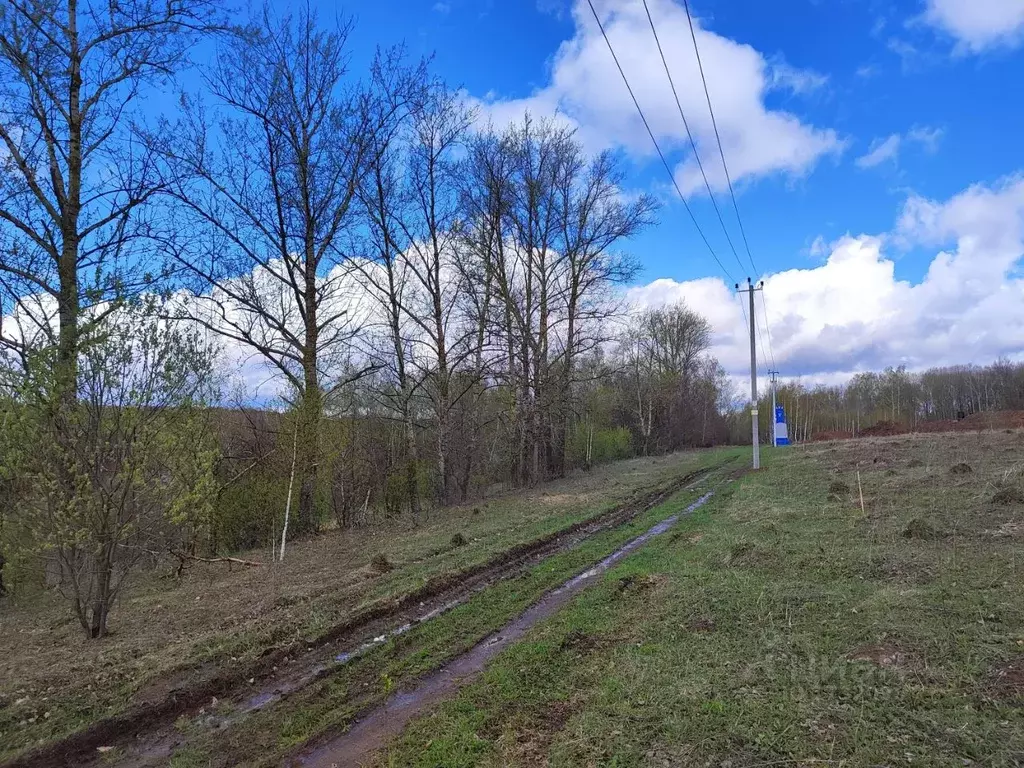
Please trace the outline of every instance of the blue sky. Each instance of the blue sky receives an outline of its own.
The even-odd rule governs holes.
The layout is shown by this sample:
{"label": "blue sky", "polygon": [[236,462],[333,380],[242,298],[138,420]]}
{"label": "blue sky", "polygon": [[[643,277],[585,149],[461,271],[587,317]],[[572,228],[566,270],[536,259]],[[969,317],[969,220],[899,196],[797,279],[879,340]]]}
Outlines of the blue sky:
{"label": "blue sky", "polygon": [[[754,261],[766,280],[765,303],[773,341],[759,357],[763,369],[772,357],[789,375],[827,382],[863,370],[903,364],[911,368],[1021,357],[1024,346],[1024,285],[1020,273],[1024,244],[1024,123],[1024,0],[780,0],[776,2],[691,0],[699,45]],[[741,374],[747,358],[742,314],[727,279],[709,255],[658,162],[584,0],[462,0],[381,2],[344,7],[357,18],[356,60],[377,45],[404,41],[414,55],[434,55],[434,70],[477,105],[484,120],[507,123],[528,110],[535,115],[556,115],[574,127],[589,150],[609,148],[622,154],[632,190],[655,191],[665,202],[658,225],[628,245],[645,266],[628,296],[640,307],[683,299],[707,315],[716,328],[715,352],[732,374]],[[593,0],[603,23],[701,226],[733,278],[748,275],[699,80],[682,0],[648,0],[705,166],[744,265],[736,264],[695,168],[640,0]],[[340,6],[324,2],[322,12],[333,15]]]}
{"label": "blue sky", "polygon": [[[1000,45],[980,56],[955,53],[956,39],[920,18],[926,7],[920,2],[882,3],[865,0],[786,0],[776,3],[695,0],[691,8],[707,30],[755,49],[767,59],[821,75],[825,82],[807,92],[770,92],[765,104],[797,115],[803,123],[835,130],[846,146],[840,156],[824,158],[804,174],[772,174],[741,182],[740,208],[759,268],[770,271],[801,264],[818,235],[830,241],[844,234],[890,230],[909,191],[942,200],[976,182],[993,182],[1024,166],[1024,99],[1010,95],[1024,80],[1024,56],[1012,46]],[[424,1],[362,3],[346,7],[357,17],[359,46],[404,40],[415,54],[434,55],[435,71],[474,96],[506,100],[525,98],[548,85],[557,48],[577,32],[569,0],[515,0],[508,2],[457,0],[435,3]],[[650,155],[629,161],[637,188],[657,188],[667,202],[658,226],[633,244],[645,264],[644,280],[660,277],[687,279],[711,273],[716,269],[681,206],[666,193],[664,172]],[[855,164],[875,141],[916,128],[938,131],[933,148],[902,140],[899,155],[868,169]],[[705,196],[694,205],[699,220],[733,274],[739,271]],[[897,259],[897,277],[919,281],[928,267],[929,253],[910,251]],[[664,42],[667,47],[690,47],[688,38]],[[326,15],[340,7],[328,2],[321,6]],[[611,81],[608,89],[622,90],[621,82]],[[657,73],[634,72],[633,79]],[[682,157],[682,147],[669,157]]]}
{"label": "blue sky", "polygon": [[[1024,358],[1024,99],[1024,0],[776,0],[690,0],[697,40],[748,239],[765,291],[757,320],[768,323],[757,355],[762,374],[772,362],[788,376],[811,382],[839,382],[859,371],[902,365],[912,368]],[[481,123],[508,124],[528,112],[570,124],[588,151],[617,151],[629,172],[624,194],[648,190],[664,201],[659,224],[626,245],[644,266],[625,296],[638,308],[683,300],[706,316],[715,328],[713,352],[733,377],[742,378],[749,363],[746,323],[731,282],[752,273],[742,248],[694,56],[683,0],[648,0],[683,107],[742,265],[733,257],[699,176],[640,0],[592,0],[667,157],[674,176],[730,277],[713,261],[659,163],[585,0],[360,0],[348,3],[312,0],[325,24],[337,14],[354,17],[356,28],[350,40],[353,73],[364,71],[376,47],[404,43],[412,57],[432,57],[432,69],[478,109]]]}

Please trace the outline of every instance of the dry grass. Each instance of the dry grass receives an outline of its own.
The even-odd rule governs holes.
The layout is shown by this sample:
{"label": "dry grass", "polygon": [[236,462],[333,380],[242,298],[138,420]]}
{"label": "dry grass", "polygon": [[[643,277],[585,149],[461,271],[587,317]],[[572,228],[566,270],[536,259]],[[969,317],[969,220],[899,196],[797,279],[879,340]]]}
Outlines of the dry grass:
{"label": "dry grass", "polygon": [[[326,534],[290,545],[286,562],[258,568],[229,568],[225,565],[196,564],[179,580],[171,564],[138,575],[115,609],[109,637],[99,642],[85,640],[67,604],[55,592],[4,600],[0,608],[0,753],[61,735],[132,704],[156,700],[187,681],[205,666],[250,661],[271,646],[317,636],[369,602],[417,588],[431,576],[484,561],[500,552],[616,506],[636,491],[657,485],[697,462],[694,453],[621,462],[521,493],[512,493],[469,505],[433,512],[427,522],[413,529],[407,522]],[[246,559],[270,561],[270,551],[245,552]],[[383,558],[394,567],[385,571],[372,565],[374,558]]]}

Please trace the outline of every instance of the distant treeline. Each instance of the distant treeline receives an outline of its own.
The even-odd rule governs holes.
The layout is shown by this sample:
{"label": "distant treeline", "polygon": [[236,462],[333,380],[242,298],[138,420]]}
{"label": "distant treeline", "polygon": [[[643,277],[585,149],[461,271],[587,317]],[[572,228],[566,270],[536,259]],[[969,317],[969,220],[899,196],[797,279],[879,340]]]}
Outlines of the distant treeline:
{"label": "distant treeline", "polygon": [[[962,420],[984,412],[1024,411],[1024,364],[1001,359],[988,366],[966,365],[933,368],[920,372],[908,372],[904,366],[887,368],[881,373],[868,372],[855,375],[847,384],[807,386],[797,383],[780,384],[777,390],[778,403],[785,407],[791,440],[803,441],[830,436],[856,436],[881,425],[894,424],[908,429],[927,428],[937,422]],[[761,397],[762,433],[770,436],[770,391]]]}

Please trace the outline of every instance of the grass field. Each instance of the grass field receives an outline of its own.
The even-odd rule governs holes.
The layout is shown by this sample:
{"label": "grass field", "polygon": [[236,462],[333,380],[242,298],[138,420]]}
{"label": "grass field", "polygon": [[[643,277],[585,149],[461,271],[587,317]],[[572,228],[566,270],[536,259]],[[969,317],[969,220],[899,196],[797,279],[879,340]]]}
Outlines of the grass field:
{"label": "grass field", "polygon": [[766,453],[765,468],[623,562],[562,612],[496,658],[480,678],[432,714],[414,722],[378,760],[386,766],[1016,766],[1024,764],[1024,531],[1024,433],[907,436],[821,444]]}
{"label": "grass field", "polygon": [[[223,564],[195,565],[179,580],[170,565],[138,576],[115,610],[111,636],[101,641],[84,640],[67,604],[55,593],[24,595],[0,603],[0,760],[24,748],[46,742],[138,704],[158,699],[219,667],[248,664],[270,648],[314,638],[351,615],[382,600],[411,592],[430,579],[485,561],[506,550],[594,516],[709,461],[710,454],[681,454],[665,457],[621,462],[527,491],[433,513],[425,524],[411,529],[407,523],[326,534],[290,545],[286,563],[230,570]],[[376,555],[383,555],[394,568],[384,573],[370,565]],[[244,558],[268,562],[270,551],[243,553]],[[466,543],[452,543],[457,532]]]}

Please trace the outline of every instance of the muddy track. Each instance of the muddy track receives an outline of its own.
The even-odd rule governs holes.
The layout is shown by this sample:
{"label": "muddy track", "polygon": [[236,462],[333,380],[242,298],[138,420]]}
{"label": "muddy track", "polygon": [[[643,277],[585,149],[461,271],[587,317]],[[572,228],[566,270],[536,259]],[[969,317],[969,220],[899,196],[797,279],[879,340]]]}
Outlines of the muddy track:
{"label": "muddy track", "polygon": [[[193,679],[169,690],[161,699],[136,705],[117,715],[99,720],[81,730],[1,763],[0,768],[51,768],[55,766],[79,766],[95,760],[99,746],[129,746],[167,726],[181,716],[194,713],[215,697],[255,701],[247,710],[256,709],[286,693],[309,684],[330,671],[324,664],[325,651],[330,648],[329,658],[341,653],[356,651],[369,640],[402,625],[416,623],[460,603],[494,583],[513,577],[526,569],[601,532],[621,526],[661,502],[685,486],[728,464],[728,460],[696,470],[647,492],[635,492],[625,504],[539,538],[512,547],[486,561],[461,570],[436,575],[411,592],[373,603],[314,639],[266,649],[258,659],[248,665],[226,669],[211,663],[195,670]],[[271,695],[252,697],[253,690],[273,690]],[[287,678],[282,680],[282,668],[287,669]],[[181,669],[169,674],[181,677]]]}
{"label": "muddy track", "polygon": [[682,518],[690,515],[705,504],[716,492],[709,490],[683,510],[662,520],[616,549],[597,563],[545,593],[524,611],[467,650],[393,695],[383,703],[368,708],[358,715],[344,731],[326,734],[309,742],[285,760],[285,765],[313,768],[357,768],[372,754],[401,733],[410,721],[453,695],[467,682],[483,671],[488,661],[522,637],[536,624],[558,613],[579,593],[599,580],[611,567],[655,537],[665,533]]}

